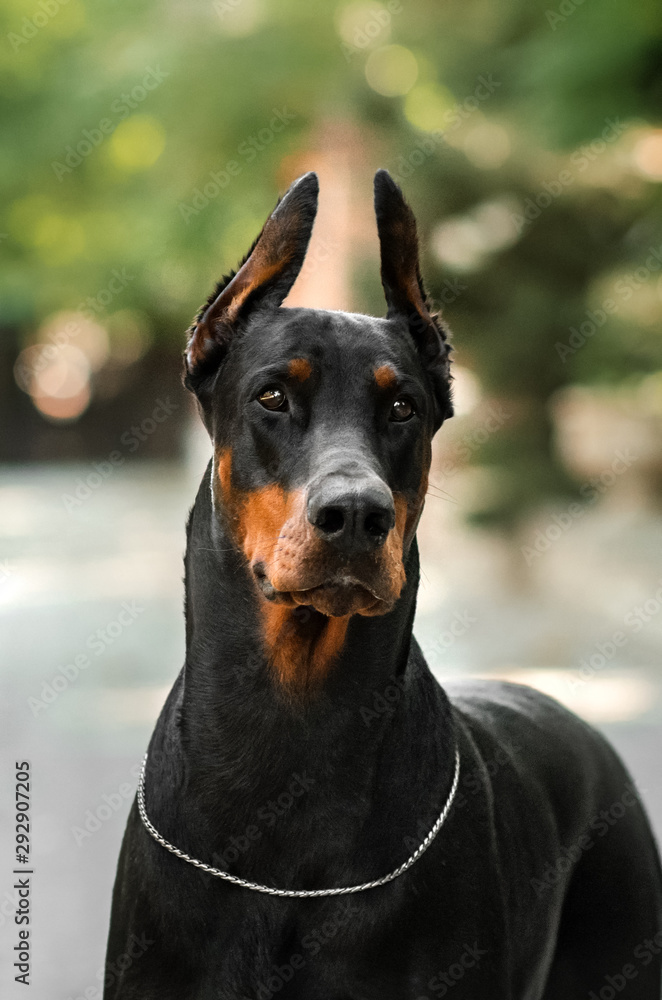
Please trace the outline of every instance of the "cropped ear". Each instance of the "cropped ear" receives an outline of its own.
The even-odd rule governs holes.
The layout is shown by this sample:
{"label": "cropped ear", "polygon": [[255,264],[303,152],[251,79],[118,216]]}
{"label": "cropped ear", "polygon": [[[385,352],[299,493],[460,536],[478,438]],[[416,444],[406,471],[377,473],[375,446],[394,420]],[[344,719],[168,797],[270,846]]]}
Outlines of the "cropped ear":
{"label": "cropped ear", "polygon": [[185,357],[186,369],[185,384],[194,391],[198,384],[218,367],[233,337],[252,310],[258,307],[277,308],[287,296],[303,264],[317,210],[319,186],[317,175],[311,171],[294,182],[272,212],[238,270],[222,280],[200,311],[190,329]]}
{"label": "cropped ear", "polygon": [[420,273],[417,230],[415,218],[399,187],[386,170],[378,170],[374,179],[375,209],[381,256],[381,279],[388,308],[387,318],[405,318],[422,359],[433,379],[436,401],[439,408],[439,422],[451,415],[449,359],[451,348],[448,342],[448,331],[438,316],[431,311]]}

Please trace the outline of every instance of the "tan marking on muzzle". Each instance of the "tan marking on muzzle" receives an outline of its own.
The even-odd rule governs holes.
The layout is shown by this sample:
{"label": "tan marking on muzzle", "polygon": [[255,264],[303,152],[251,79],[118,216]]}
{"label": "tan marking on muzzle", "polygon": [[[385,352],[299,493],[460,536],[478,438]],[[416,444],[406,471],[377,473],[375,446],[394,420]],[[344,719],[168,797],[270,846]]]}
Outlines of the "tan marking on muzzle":
{"label": "tan marking on muzzle", "polygon": [[[348,565],[343,563],[331,545],[317,536],[306,514],[307,494],[305,488],[288,492],[275,483],[252,491],[237,490],[232,484],[230,448],[217,452],[219,499],[228,515],[234,537],[244,553],[250,569],[261,562],[268,580],[278,594],[278,602],[270,601],[258,590],[264,640],[268,658],[282,684],[304,689],[322,680],[341,652],[351,614],[373,616],[390,612],[404,586],[403,546],[408,522],[408,506],[404,495],[394,494],[395,524],[382,547]],[[339,597],[327,583],[339,575],[355,577],[357,585]],[[310,606],[326,618],[310,628],[303,619],[299,605]]]}

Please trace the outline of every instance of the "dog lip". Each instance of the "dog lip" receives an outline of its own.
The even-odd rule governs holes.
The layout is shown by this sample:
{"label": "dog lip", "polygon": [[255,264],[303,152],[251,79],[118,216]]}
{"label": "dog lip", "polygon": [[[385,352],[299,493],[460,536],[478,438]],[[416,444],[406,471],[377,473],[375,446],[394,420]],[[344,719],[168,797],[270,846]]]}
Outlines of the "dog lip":
{"label": "dog lip", "polygon": [[365,591],[378,601],[380,598],[373,588],[368,585],[363,581],[353,576],[342,576],[338,577],[333,577],[315,586],[296,591],[290,591],[294,595],[299,595],[319,593],[326,591],[349,590],[359,589]]}
{"label": "dog lip", "polygon": [[284,579],[285,586],[281,589],[272,580],[265,562],[259,557],[250,567],[257,588],[262,598],[274,604],[292,608],[299,606],[310,607],[326,615],[341,615],[345,613],[342,609],[347,608],[347,614],[380,615],[391,609],[394,602],[392,596],[380,588],[380,579],[367,581],[364,575],[345,565],[330,571],[327,576],[320,575],[310,581],[309,586],[297,587],[295,580],[289,587]]}
{"label": "dog lip", "polygon": [[267,600],[278,603],[291,601],[289,593],[278,591],[268,577],[263,563],[260,562],[255,564],[252,568],[255,580],[260,591]]}
{"label": "dog lip", "polygon": [[[361,601],[361,608],[357,607],[354,613],[360,613],[361,609],[373,612],[377,607],[386,606],[386,602],[373,588],[358,578],[350,575],[333,576],[312,587],[279,591],[268,577],[263,564],[259,563],[253,567],[254,577],[263,597],[273,603],[287,605],[291,607],[302,606],[315,607],[320,598],[325,599],[348,597],[352,594]],[[365,600],[361,600],[361,594],[365,595]]]}
{"label": "dog lip", "polygon": [[372,614],[379,613],[378,608],[385,606],[383,600],[355,578],[346,578],[328,580],[317,586],[305,590],[291,591],[289,595],[294,604],[310,607],[325,615],[335,617],[358,614]]}

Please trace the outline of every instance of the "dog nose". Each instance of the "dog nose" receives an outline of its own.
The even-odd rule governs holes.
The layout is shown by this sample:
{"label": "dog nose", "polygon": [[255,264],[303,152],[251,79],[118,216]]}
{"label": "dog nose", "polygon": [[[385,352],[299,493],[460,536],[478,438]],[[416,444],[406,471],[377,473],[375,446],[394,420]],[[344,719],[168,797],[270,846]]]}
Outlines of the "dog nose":
{"label": "dog nose", "polygon": [[362,484],[355,479],[343,480],[335,477],[317,488],[309,497],[307,508],[307,517],[319,536],[347,555],[356,556],[376,549],[383,545],[396,520],[392,495],[386,484],[372,481]]}

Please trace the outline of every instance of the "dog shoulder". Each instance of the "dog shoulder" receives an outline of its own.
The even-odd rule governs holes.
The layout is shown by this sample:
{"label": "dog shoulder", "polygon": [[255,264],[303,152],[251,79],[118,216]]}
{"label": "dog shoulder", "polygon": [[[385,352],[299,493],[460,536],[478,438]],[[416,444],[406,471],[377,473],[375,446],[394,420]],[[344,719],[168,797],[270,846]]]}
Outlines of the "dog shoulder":
{"label": "dog shoulder", "polygon": [[589,796],[605,785],[627,780],[627,774],[615,752],[600,733],[553,698],[528,686],[498,680],[469,679],[450,682],[445,688],[451,703],[484,760],[488,760],[498,754],[507,756],[509,763],[525,782],[540,782],[546,786],[566,786],[569,781],[575,785],[576,793]]}
{"label": "dog shoulder", "polygon": [[553,724],[556,728],[566,726],[590,729],[590,727],[555,699],[540,691],[529,686],[508,681],[474,678],[463,678],[445,682],[444,688],[452,704],[463,713],[476,720],[514,722],[520,717],[536,725]]}

